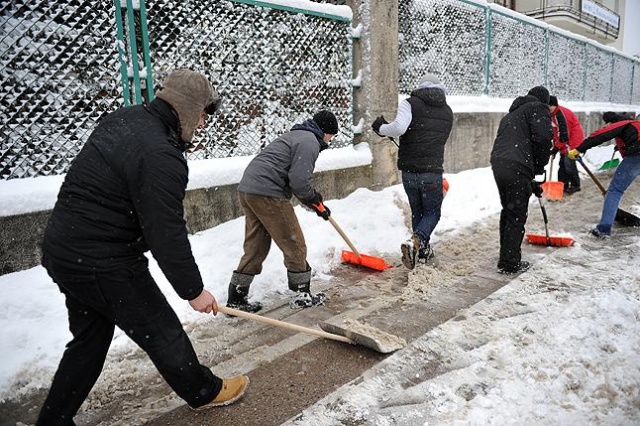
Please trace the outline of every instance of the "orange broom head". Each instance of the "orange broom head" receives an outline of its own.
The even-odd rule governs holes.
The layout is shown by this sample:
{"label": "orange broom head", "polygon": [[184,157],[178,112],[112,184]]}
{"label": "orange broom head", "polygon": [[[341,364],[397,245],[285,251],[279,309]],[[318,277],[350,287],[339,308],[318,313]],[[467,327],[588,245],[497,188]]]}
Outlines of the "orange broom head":
{"label": "orange broom head", "polygon": [[543,190],[543,194],[547,199],[552,200],[560,200],[563,198],[564,188],[564,183],[557,181],[550,181],[542,184],[541,186]]}
{"label": "orange broom head", "polygon": [[567,237],[558,237],[550,236],[548,242],[546,235],[531,234],[527,234],[526,236],[528,243],[538,245],[564,247],[572,246],[575,242],[573,238]]}
{"label": "orange broom head", "polygon": [[375,270],[382,271],[387,269],[392,268],[392,265],[387,264],[384,259],[377,257],[370,256],[361,254],[360,258],[354,253],[350,251],[343,250],[341,255],[343,262],[356,265],[367,267]]}

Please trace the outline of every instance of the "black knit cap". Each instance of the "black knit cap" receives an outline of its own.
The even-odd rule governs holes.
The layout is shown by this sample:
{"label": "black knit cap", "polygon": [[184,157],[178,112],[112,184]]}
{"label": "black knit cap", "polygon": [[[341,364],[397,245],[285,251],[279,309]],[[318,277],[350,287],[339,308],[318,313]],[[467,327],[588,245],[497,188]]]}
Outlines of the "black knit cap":
{"label": "black knit cap", "polygon": [[322,110],[313,115],[313,120],[325,134],[337,135],[338,131],[338,123],[337,119],[333,113],[327,110]]}
{"label": "black knit cap", "polygon": [[558,100],[556,96],[551,95],[549,98],[549,103],[547,103],[551,106],[558,106]]}
{"label": "black knit cap", "polygon": [[530,95],[534,96],[541,102],[545,104],[549,104],[550,96],[549,91],[543,86],[538,86],[531,88],[528,93],[528,95]]}
{"label": "black knit cap", "polygon": [[613,123],[624,120],[625,118],[624,116],[618,113],[612,111],[608,111],[603,114],[603,121],[607,123]]}

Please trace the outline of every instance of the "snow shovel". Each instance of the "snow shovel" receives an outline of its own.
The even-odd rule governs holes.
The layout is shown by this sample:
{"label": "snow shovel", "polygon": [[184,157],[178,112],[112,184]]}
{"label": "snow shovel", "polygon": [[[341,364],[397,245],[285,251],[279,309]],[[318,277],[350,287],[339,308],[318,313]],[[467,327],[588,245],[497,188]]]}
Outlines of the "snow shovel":
{"label": "snow shovel", "polygon": [[383,271],[392,267],[392,265],[387,264],[383,258],[360,254],[353,244],[349,239],[344,232],[333,219],[332,217],[328,217],[330,222],[343,239],[353,251],[342,250],[341,256],[342,260],[346,263],[367,267],[379,271]]}
{"label": "snow shovel", "polygon": [[[616,213],[615,221],[621,225],[629,227],[640,227],[640,218],[619,208]],[[600,190],[603,196],[606,196],[606,190],[600,182],[595,176],[589,169],[583,161],[581,156],[577,156],[577,160]]]}
{"label": "snow shovel", "polygon": [[[392,265],[387,264],[384,259],[377,257],[360,254],[353,244],[349,239],[344,232],[334,220],[331,216],[328,217],[329,221],[347,244],[351,248],[352,252],[345,250],[342,251],[341,256],[343,262],[355,265],[362,266],[376,270],[383,271],[392,267]],[[320,212],[324,211],[324,205],[321,203],[318,208]]]}
{"label": "snow shovel", "polygon": [[548,217],[544,206],[541,197],[536,197],[538,199],[543,216],[544,223],[545,227],[545,235],[528,234],[526,235],[527,239],[530,244],[538,245],[542,245],[560,247],[566,247],[570,246],[574,244],[574,240],[569,237],[552,237],[549,235],[548,224]]}
{"label": "snow shovel", "polygon": [[616,153],[616,149],[614,148],[612,155],[611,160],[607,161],[604,163],[602,165],[599,169],[601,171],[607,170],[618,166],[620,162],[620,160],[616,158],[614,158]]}
{"label": "snow shovel", "polygon": [[[346,343],[355,344],[367,347],[381,353],[390,353],[403,347],[406,343],[398,337],[381,331],[372,327],[368,330],[362,331],[353,330],[345,331],[344,335],[340,335],[329,332],[301,326],[270,318],[220,305],[218,305],[218,311],[228,315],[244,318],[287,329],[337,341]],[[328,323],[321,323],[321,327],[324,329],[323,325]],[[394,345],[387,342],[396,342]]]}
{"label": "snow shovel", "polygon": [[553,177],[552,170],[553,172],[553,161],[556,155],[552,155],[551,160],[549,174],[550,181],[541,184],[541,188],[543,189],[543,194],[547,199],[552,200],[560,200],[563,198],[564,190],[564,182],[552,181]]}

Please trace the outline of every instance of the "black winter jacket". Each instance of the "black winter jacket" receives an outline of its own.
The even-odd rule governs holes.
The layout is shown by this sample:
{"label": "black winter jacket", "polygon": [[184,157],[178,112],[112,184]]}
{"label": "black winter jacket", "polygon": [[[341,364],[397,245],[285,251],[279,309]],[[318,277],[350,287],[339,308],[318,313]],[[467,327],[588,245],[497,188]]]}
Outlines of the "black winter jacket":
{"label": "black winter jacket", "polygon": [[93,132],[71,166],[63,184],[45,232],[43,244],[43,255],[64,267],[81,272],[102,273],[147,262],[143,253],[150,249],[166,277],[181,298],[190,300],[198,296],[203,288],[202,279],[192,253],[183,216],[183,202],[188,179],[188,169],[183,153],[185,146],[178,136],[180,132],[178,120],[169,104],[156,98],[149,106],[135,106],[122,108],[104,118]]}
{"label": "black winter jacket", "polygon": [[408,99],[411,109],[412,119],[407,130],[400,138],[397,166],[399,170],[420,173],[430,172],[435,173],[443,173],[444,149],[453,125],[453,112],[446,102],[446,96],[442,89],[436,88],[422,88],[413,91]]}
{"label": "black winter jacket", "polygon": [[493,167],[514,169],[520,171],[526,176],[532,179],[535,175],[544,173],[544,168],[548,162],[552,145],[553,133],[549,107],[533,96],[527,95],[515,99],[511,106],[507,115],[501,119],[491,155],[491,163]]}

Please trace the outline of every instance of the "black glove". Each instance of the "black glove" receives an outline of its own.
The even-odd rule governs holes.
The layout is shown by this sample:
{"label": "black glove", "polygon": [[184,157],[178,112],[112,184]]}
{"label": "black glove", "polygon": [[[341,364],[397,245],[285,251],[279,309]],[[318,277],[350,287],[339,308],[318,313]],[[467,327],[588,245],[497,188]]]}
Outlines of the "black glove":
{"label": "black glove", "polygon": [[314,195],[307,199],[301,201],[303,204],[312,210],[315,211],[318,216],[323,218],[324,220],[328,220],[331,214],[329,208],[323,204],[323,199],[320,193],[314,190]]}
{"label": "black glove", "polygon": [[561,150],[555,146],[553,146],[553,147],[550,151],[550,156],[554,156],[555,158],[555,155]]}
{"label": "black glove", "polygon": [[384,124],[388,124],[388,123],[382,115],[376,118],[372,124],[372,128],[374,132],[380,136],[384,136],[379,133],[380,127]]}
{"label": "black glove", "polygon": [[532,180],[531,183],[532,191],[534,195],[538,198],[541,198],[543,194],[543,189],[541,185],[541,183],[537,182],[534,180]]}

